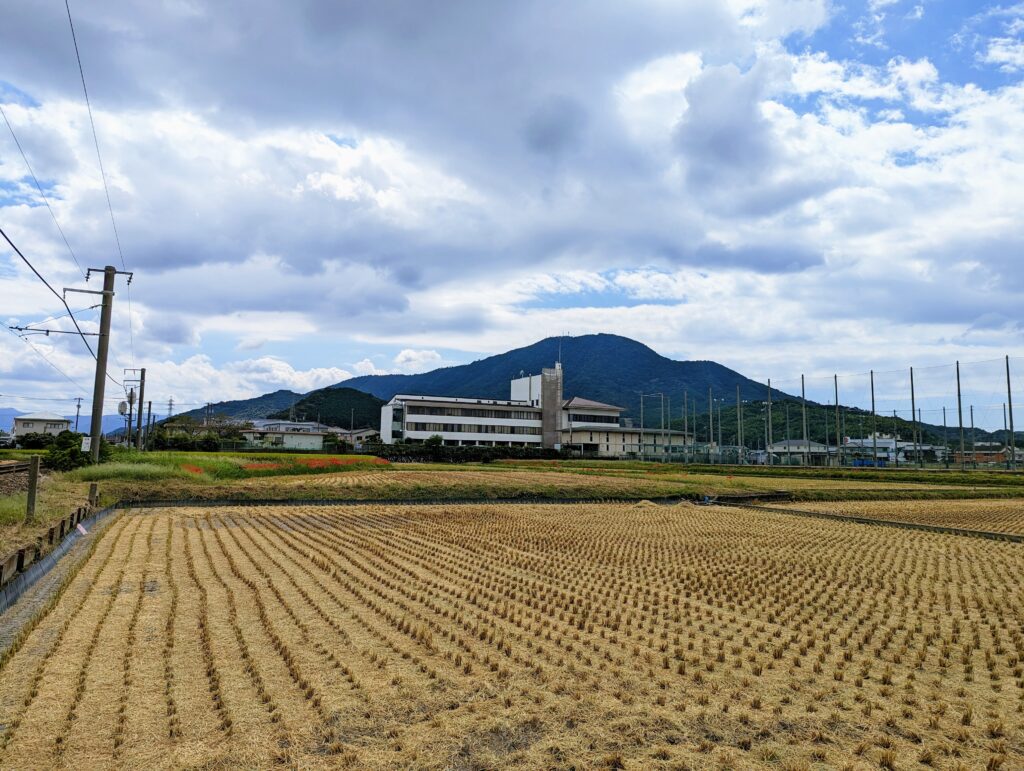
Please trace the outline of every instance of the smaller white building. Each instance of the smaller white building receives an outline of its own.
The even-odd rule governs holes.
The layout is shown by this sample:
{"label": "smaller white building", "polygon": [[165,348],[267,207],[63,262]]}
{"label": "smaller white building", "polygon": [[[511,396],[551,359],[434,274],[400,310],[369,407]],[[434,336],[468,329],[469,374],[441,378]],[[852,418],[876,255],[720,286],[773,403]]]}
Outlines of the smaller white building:
{"label": "smaller white building", "polygon": [[47,434],[55,436],[70,429],[70,420],[54,413],[38,412],[14,417],[13,422],[12,437],[16,440],[21,436],[32,433]]}
{"label": "smaller white building", "polygon": [[296,450],[319,451],[323,449],[326,432],[265,430],[259,429],[248,429],[241,432],[249,444],[253,446],[286,450]]}

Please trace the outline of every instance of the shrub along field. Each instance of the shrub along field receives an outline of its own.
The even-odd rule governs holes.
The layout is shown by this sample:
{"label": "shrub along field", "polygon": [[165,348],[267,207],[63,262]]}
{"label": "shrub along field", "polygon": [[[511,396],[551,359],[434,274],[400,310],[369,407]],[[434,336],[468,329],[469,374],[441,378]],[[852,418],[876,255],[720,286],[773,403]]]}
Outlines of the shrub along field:
{"label": "shrub along field", "polygon": [[121,514],[55,603],[0,665],[0,767],[80,766],[264,767],[280,763],[308,767],[439,768],[554,767],[977,768],[1020,768],[1024,763],[1024,553],[1018,545],[714,506],[594,503],[485,505],[157,509]]}

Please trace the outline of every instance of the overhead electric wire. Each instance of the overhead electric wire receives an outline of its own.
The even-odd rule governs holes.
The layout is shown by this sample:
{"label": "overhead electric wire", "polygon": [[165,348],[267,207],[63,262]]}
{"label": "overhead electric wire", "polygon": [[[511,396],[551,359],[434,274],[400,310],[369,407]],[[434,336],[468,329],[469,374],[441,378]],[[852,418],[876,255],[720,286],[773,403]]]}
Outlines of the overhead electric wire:
{"label": "overhead electric wire", "polygon": [[17,334],[12,330],[7,329],[11,334],[24,342],[52,368],[84,394],[86,391],[80,384],[75,381],[56,365],[29,340],[25,337]]}
{"label": "overhead electric wire", "polygon": [[44,191],[11,124],[4,111],[2,105],[0,105],[0,116],[2,116],[28,170],[51,217],[66,246],[69,253],[79,270],[85,276],[85,272],[80,264],[56,216]]}
{"label": "overhead electric wire", "polygon": [[[47,288],[57,297],[65,308],[75,327],[79,336],[94,359],[98,360],[96,355],[80,327],[78,322],[63,296],[56,291],[14,243],[0,227],[0,234],[7,242],[14,251]],[[112,377],[107,370],[104,375],[115,384],[123,388],[123,384]],[[24,336],[15,334],[15,336],[25,340]]]}
{"label": "overhead electric wire", "polygon": [[[64,0],[72,38],[84,96],[86,104],[101,176],[118,253],[123,270],[127,270],[114,214],[106,175],[99,144],[97,132],[92,110],[75,30],[68,0]],[[127,293],[131,359],[135,364],[133,318],[130,284]]]}
{"label": "overhead electric wire", "polygon": [[84,334],[80,328],[74,315],[67,303],[62,294],[58,293],[53,287],[40,273],[3,230],[4,229],[0,228],[0,234],[7,242],[14,251],[47,288],[57,297],[65,308],[68,314],[72,320],[79,335],[94,359],[97,359],[96,355]]}

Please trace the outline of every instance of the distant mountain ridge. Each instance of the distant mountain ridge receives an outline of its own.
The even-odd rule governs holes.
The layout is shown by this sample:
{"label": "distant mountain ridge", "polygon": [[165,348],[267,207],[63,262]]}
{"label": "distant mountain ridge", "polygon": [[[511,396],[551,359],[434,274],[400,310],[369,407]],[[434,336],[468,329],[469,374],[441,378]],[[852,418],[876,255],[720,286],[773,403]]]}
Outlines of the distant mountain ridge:
{"label": "distant mountain ridge", "polygon": [[[213,414],[243,420],[249,420],[266,418],[272,413],[288,408],[303,398],[303,394],[284,389],[279,390],[249,399],[233,400],[218,402],[212,405]],[[179,413],[174,417],[188,417],[197,420],[202,420],[206,408],[197,408],[192,410]]]}
{"label": "distant mountain ridge", "polygon": [[268,415],[269,418],[286,419],[293,413],[297,420],[317,420],[329,426],[344,428],[379,428],[380,420],[380,408],[385,402],[381,399],[362,391],[346,387],[332,386],[310,392],[289,407]]}
{"label": "distant mountain ridge", "polygon": [[[663,356],[640,342],[614,334],[592,334],[574,337],[550,337],[533,344],[467,364],[443,368],[420,374],[369,375],[352,378],[334,386],[359,389],[387,401],[398,393],[425,395],[509,399],[509,380],[523,374],[535,374],[561,360],[564,372],[564,397],[579,396],[620,406],[639,424],[640,394],[663,393],[671,403],[673,416],[681,415],[684,390],[699,412],[707,412],[708,386],[716,397],[734,401],[738,385],[743,399],[767,399],[767,387],[713,361],[676,361]],[[657,425],[660,397],[645,398],[645,424]],[[773,399],[793,398],[773,388]]]}

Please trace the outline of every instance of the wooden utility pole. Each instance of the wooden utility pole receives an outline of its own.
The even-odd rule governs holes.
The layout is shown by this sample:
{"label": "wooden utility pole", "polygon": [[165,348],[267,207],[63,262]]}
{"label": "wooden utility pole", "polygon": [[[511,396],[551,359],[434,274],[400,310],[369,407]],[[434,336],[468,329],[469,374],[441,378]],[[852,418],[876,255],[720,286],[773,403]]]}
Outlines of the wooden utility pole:
{"label": "wooden utility pole", "polygon": [[766,446],[768,465],[773,465],[773,455],[769,449],[773,441],[772,410],[772,403],[771,382],[769,377],[767,383],[768,392],[767,407],[766,438]]}

